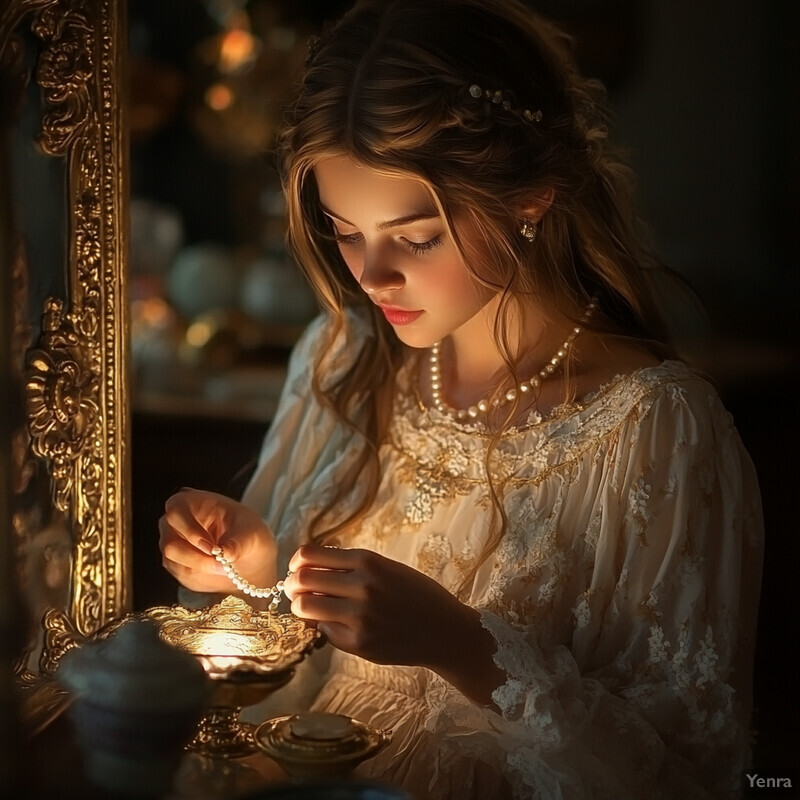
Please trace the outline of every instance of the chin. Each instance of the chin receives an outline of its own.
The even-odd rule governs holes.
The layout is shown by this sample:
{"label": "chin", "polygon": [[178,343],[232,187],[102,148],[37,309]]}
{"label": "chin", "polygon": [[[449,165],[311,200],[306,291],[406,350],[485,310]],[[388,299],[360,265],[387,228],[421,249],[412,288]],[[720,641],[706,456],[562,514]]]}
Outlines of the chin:
{"label": "chin", "polygon": [[415,331],[411,329],[414,326],[404,326],[402,327],[392,327],[393,331],[397,338],[406,346],[417,349],[428,349],[439,340],[429,333],[421,330]]}

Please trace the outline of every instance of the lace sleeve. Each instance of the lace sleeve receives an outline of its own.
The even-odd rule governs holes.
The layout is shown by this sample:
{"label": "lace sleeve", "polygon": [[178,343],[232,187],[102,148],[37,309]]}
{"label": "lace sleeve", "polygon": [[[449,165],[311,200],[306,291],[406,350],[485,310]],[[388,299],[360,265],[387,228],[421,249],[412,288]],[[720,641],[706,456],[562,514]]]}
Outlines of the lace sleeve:
{"label": "lace sleeve", "polygon": [[571,502],[590,504],[593,549],[586,561],[582,590],[550,609],[571,619],[564,637],[551,636],[548,620],[519,610],[537,608],[537,564],[530,554],[514,567],[500,563],[495,571],[498,602],[482,612],[482,623],[497,642],[495,661],[508,677],[493,694],[494,708],[478,708],[438,677],[430,682],[428,727],[450,750],[474,748],[475,758],[492,758],[508,777],[518,798],[713,798],[737,796],[748,760],[753,647],[761,565],[761,509],[753,468],[728,415],[712,393],[688,398],[678,391],[661,398],[622,427],[602,466],[590,458],[584,466],[600,489],[589,499],[578,496],[584,489],[580,475],[563,490]]}

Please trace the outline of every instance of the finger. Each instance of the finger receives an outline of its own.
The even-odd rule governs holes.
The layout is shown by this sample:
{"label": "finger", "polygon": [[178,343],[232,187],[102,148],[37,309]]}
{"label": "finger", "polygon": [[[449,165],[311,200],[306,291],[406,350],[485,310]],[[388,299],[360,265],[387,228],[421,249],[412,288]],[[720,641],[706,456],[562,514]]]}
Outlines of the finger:
{"label": "finger", "polygon": [[302,566],[298,571],[290,573],[284,584],[287,596],[291,599],[302,593],[314,593],[359,600],[364,599],[365,594],[363,585],[353,571],[332,570],[306,566]]}
{"label": "finger", "polygon": [[162,518],[177,534],[203,553],[210,555],[213,547],[214,537],[196,518],[183,498],[178,494],[171,497],[166,501],[164,514]]}
{"label": "finger", "polygon": [[217,542],[217,546],[221,547],[225,558],[232,562],[236,562],[242,555],[238,531],[222,535]]}
{"label": "finger", "polygon": [[214,570],[210,572],[203,568],[197,569],[189,567],[177,561],[173,561],[166,557],[162,557],[162,565],[180,584],[194,591],[228,593],[231,587],[227,576],[215,574]]}
{"label": "finger", "polygon": [[353,630],[347,626],[340,623],[332,622],[322,622],[317,625],[319,631],[324,634],[327,639],[333,646],[348,652],[355,652],[354,639],[355,639]]}
{"label": "finger", "polygon": [[162,557],[172,563],[179,564],[188,569],[208,574],[221,575],[225,574],[223,567],[213,556],[206,555],[180,537],[173,537],[164,541],[161,546]]}
{"label": "finger", "polygon": [[290,571],[297,572],[301,567],[306,566],[328,569],[339,569],[343,570],[354,569],[361,564],[367,551],[358,549],[347,549],[329,546],[306,544],[297,549],[290,560],[289,565]]}
{"label": "finger", "polygon": [[291,601],[291,612],[301,618],[309,621],[338,623],[349,627],[349,623],[353,620],[354,614],[353,602],[348,599],[319,594],[301,593]]}
{"label": "finger", "polygon": [[200,557],[204,559],[210,556],[210,552],[206,553],[204,548],[198,547],[186,538],[181,531],[177,530],[169,524],[165,515],[160,518],[158,523],[159,537],[159,546],[162,552],[169,547],[176,556],[180,552],[186,552],[189,557]]}

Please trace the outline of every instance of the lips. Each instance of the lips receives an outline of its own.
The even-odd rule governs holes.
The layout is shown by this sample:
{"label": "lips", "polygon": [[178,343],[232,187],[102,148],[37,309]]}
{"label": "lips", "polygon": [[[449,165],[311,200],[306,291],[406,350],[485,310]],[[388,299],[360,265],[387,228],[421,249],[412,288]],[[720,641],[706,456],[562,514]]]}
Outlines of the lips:
{"label": "lips", "polygon": [[387,320],[391,325],[400,326],[409,324],[417,319],[423,312],[422,310],[412,311],[396,307],[378,305]]}

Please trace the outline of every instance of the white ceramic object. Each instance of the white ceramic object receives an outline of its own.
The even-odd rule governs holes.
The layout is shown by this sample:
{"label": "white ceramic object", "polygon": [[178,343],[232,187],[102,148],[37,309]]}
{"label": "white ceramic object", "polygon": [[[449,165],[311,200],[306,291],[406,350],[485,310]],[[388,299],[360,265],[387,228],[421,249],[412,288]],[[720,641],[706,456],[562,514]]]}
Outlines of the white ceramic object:
{"label": "white ceramic object", "polygon": [[64,654],[56,674],[57,680],[75,696],[69,711],[88,777],[95,786],[131,796],[158,797],[170,789],[186,745],[191,739],[211,694],[211,686],[200,663],[194,656],[162,641],[154,623],[135,619],[124,622],[110,638],[90,642]]}
{"label": "white ceramic object", "polygon": [[239,289],[239,274],[232,256],[227,249],[213,244],[198,244],[184,248],[177,256],[169,271],[166,284],[168,299],[183,316],[190,319],[206,312],[221,309],[230,309],[236,305]]}
{"label": "white ceramic object", "polygon": [[265,257],[254,261],[246,267],[242,277],[239,294],[239,305],[244,312],[265,323],[278,324],[303,324],[308,322],[319,312],[315,298],[304,277],[296,266],[289,261]]}

